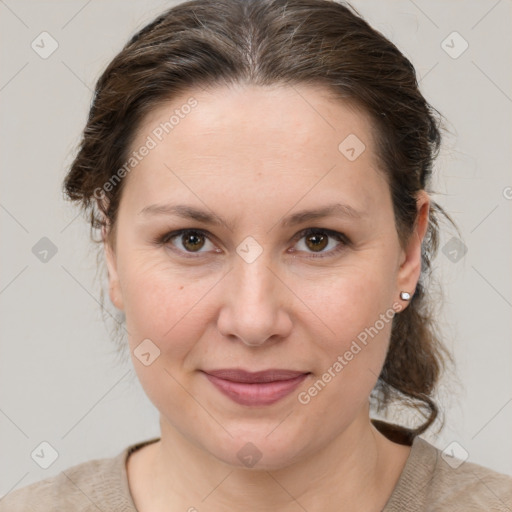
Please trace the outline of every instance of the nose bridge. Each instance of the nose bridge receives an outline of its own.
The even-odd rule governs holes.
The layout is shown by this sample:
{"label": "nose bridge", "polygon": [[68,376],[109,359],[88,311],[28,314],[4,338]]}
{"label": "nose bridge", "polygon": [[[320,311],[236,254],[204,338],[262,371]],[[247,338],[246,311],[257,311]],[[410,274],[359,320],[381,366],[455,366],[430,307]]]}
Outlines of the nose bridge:
{"label": "nose bridge", "polygon": [[277,335],[285,336],[291,325],[290,321],[283,306],[284,295],[274,274],[270,269],[271,265],[270,258],[263,250],[255,259],[244,259],[243,255],[235,258],[225,299],[219,319],[219,328],[225,336],[235,336],[250,345],[258,345],[263,343],[270,337]]}
{"label": "nose bridge", "polygon": [[247,261],[242,258],[235,262],[235,266],[233,274],[234,284],[233,297],[238,304],[240,300],[245,306],[242,310],[248,311],[253,308],[271,310],[275,309],[277,300],[275,282],[276,278],[269,269],[270,262],[268,257],[262,254],[253,261]]}

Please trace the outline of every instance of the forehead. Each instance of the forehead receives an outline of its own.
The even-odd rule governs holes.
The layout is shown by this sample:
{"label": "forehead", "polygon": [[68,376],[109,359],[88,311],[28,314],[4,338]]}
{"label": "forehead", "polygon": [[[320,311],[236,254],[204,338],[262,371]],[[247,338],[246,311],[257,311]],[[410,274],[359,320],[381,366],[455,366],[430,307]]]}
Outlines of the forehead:
{"label": "forehead", "polygon": [[208,184],[208,191],[222,193],[230,186],[243,187],[264,193],[302,195],[306,188],[315,187],[315,192],[342,185],[345,190],[359,196],[360,204],[367,203],[382,185],[383,177],[377,166],[372,135],[373,129],[369,116],[353,104],[333,98],[326,89],[317,86],[305,85],[262,87],[261,86],[238,86],[191,90],[161,104],[150,112],[141,123],[131,149],[135,151],[148,144],[151,148],[127,179],[137,185],[139,200],[143,200],[145,194],[166,196],[166,185],[172,179],[186,175],[188,182],[202,189]]}
{"label": "forehead", "polygon": [[[280,141],[286,139],[291,147],[304,144],[338,145],[347,135],[358,134],[368,147],[373,145],[372,136],[373,127],[369,115],[352,101],[336,99],[325,87],[301,84],[289,85],[259,86],[235,84],[231,86],[219,86],[206,89],[193,89],[162,103],[147,114],[141,123],[135,139],[135,147],[146,136],[153,133],[155,137],[169,139],[180,137],[180,146],[184,149],[203,147],[202,143],[229,134],[232,145],[248,142],[252,146],[259,141],[278,136]],[[203,138],[199,141],[195,135],[201,134]]]}

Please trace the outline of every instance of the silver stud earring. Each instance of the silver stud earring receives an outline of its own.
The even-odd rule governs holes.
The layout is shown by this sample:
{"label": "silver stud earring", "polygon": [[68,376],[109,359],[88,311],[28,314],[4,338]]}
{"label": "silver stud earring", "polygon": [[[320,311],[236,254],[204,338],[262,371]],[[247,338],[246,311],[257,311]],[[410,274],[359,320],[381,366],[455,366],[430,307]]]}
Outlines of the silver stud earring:
{"label": "silver stud earring", "polygon": [[411,294],[405,291],[401,291],[403,292],[400,292],[400,298],[405,301],[409,301],[411,298]]}

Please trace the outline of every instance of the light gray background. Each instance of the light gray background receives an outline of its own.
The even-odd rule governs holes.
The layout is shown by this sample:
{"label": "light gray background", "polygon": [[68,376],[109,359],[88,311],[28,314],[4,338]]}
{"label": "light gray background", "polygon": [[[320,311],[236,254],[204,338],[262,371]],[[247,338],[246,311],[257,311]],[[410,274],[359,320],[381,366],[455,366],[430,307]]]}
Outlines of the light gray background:
{"label": "light gray background", "polygon": [[[0,305],[1,310],[0,405],[0,495],[89,459],[114,456],[130,443],[159,435],[157,413],[142,391],[129,362],[119,363],[99,310],[99,283],[95,279],[95,257],[86,222],[62,199],[61,184],[85,122],[95,79],[130,36],[171,3],[159,0],[0,1],[1,72],[0,76],[1,246]],[[458,381],[450,375],[441,388],[439,399],[446,413],[446,427],[440,436],[425,436],[442,449],[455,440],[469,453],[469,460],[512,475],[511,238],[511,140],[511,1],[365,1],[352,2],[371,24],[397,44],[416,66],[425,97],[448,119],[450,132],[437,165],[436,199],[456,218],[469,252],[455,264],[441,253],[436,264],[446,297],[440,324],[456,357]],[[60,455],[48,469],[39,468],[30,455],[43,440],[49,442]],[[48,59],[42,59],[30,46],[41,31],[48,31],[60,46]],[[450,57],[440,44],[452,31],[458,31],[470,46],[457,60]],[[57,254],[44,264],[32,252],[32,247],[45,235],[59,248]],[[445,233],[442,242],[446,243],[455,233]]]}

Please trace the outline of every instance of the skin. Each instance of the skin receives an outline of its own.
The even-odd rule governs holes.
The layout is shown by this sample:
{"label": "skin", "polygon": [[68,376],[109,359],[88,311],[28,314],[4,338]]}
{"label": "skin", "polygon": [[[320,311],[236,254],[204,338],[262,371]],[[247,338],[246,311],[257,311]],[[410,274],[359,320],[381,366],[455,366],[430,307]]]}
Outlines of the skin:
{"label": "skin", "polygon": [[[126,177],[115,230],[105,244],[112,303],[125,312],[133,364],[144,390],[160,413],[161,440],[134,453],[127,462],[128,478],[135,504],[141,512],[171,510],[207,510],[298,511],[380,511],[393,491],[411,448],[389,441],[370,422],[368,398],[383,365],[391,331],[391,321],[305,406],[297,400],[300,392],[308,390],[365,329],[396,304],[407,307],[398,294],[403,290],[414,292],[420,273],[421,243],[427,229],[429,198],[424,191],[417,196],[418,220],[412,236],[403,247],[398,240],[388,182],[376,162],[370,118],[363,112],[330,97],[320,86],[271,87],[242,86],[192,90],[153,110],[139,127],[133,148],[140,147],[158,124],[165,121],[193,95],[199,103]],[[254,407],[237,404],[219,392],[199,370],[229,367],[250,370],[281,368],[312,372],[294,392],[272,405]],[[139,213],[150,204],[187,204],[222,217],[229,225],[212,225],[171,215],[146,215]],[[329,216],[292,226],[281,226],[281,219],[302,210],[322,208],[337,201],[362,212],[360,218]],[[161,235],[184,228],[208,231],[198,253],[179,236],[162,245],[153,242]],[[349,241],[341,245],[335,237],[318,253],[302,230],[308,228],[328,229],[345,234]],[[355,161],[349,161],[337,148],[349,134],[356,134],[367,148]],[[150,366],[142,365],[132,351],[148,337],[161,352]],[[250,441],[263,456],[251,469],[240,462],[236,453]],[[250,235],[263,251],[249,264],[235,250]]]}

